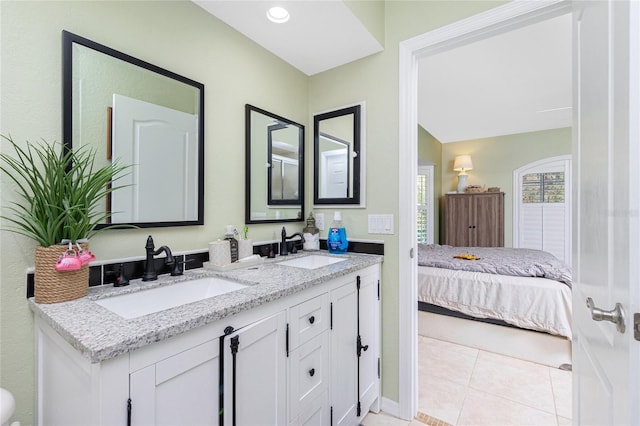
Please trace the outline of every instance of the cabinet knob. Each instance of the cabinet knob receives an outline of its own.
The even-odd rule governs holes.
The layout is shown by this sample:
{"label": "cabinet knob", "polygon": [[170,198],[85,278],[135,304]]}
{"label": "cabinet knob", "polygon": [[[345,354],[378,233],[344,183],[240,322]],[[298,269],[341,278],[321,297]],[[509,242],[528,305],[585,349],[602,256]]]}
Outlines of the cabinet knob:
{"label": "cabinet knob", "polygon": [[312,378],[313,377],[315,373],[315,369],[313,368],[309,370],[309,374]]}
{"label": "cabinet knob", "polygon": [[308,318],[308,321],[311,323],[309,324],[313,324],[315,322],[315,318],[316,317],[312,316]]}

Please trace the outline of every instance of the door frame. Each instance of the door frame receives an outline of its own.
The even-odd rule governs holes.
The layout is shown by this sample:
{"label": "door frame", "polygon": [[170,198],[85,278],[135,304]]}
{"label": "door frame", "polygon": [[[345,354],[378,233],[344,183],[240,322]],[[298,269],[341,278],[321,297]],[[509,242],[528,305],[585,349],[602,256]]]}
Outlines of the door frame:
{"label": "door frame", "polygon": [[399,341],[398,362],[398,407],[391,413],[409,421],[416,415],[418,403],[417,301],[416,220],[416,194],[418,123],[417,117],[418,69],[418,59],[506,32],[572,12],[572,2],[564,0],[534,1],[513,1],[487,11],[401,42],[399,46],[399,139],[399,170],[398,183],[399,187],[398,240]]}

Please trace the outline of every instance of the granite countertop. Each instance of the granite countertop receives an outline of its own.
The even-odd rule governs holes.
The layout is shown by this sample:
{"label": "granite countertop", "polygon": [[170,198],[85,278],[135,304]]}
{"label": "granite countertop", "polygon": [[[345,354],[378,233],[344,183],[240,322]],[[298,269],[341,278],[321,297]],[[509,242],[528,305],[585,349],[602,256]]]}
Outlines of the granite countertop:
{"label": "granite countertop", "polygon": [[[87,296],[73,301],[51,304],[36,304],[33,298],[29,299],[30,307],[34,313],[49,325],[86,358],[94,364],[155,342],[160,341],[238,313],[298,292],[383,261],[383,256],[364,254],[331,255],[326,252],[316,252],[290,255],[285,258],[266,259],[264,263],[224,272],[218,272],[203,268],[186,271],[183,276],[175,277],[163,275],[156,281],[144,282],[140,279],[132,280],[129,286],[117,288],[110,285],[91,287]],[[211,276],[228,279],[247,285],[247,287],[228,293],[154,313],[130,319],[125,319],[94,302],[99,299],[148,289],[188,280]],[[281,265],[280,262],[306,256],[311,254],[320,254],[326,256],[337,256],[348,260],[315,269],[306,269]]]}

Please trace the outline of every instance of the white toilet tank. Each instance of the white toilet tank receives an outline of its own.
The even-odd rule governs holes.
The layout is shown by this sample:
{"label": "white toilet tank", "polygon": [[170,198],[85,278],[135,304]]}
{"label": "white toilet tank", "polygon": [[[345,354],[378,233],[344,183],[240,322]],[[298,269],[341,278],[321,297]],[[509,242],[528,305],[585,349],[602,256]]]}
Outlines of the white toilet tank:
{"label": "white toilet tank", "polygon": [[20,426],[19,422],[9,423],[11,416],[13,416],[15,409],[15,400],[12,394],[4,388],[0,388],[0,426]]}

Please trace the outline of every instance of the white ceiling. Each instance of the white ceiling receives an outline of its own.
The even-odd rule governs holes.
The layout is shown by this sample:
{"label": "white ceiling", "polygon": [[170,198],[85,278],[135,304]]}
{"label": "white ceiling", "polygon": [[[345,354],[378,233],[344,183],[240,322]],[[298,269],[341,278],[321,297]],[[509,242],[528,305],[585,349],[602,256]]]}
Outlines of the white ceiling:
{"label": "white ceiling", "polygon": [[558,128],[571,126],[571,15],[565,15],[419,60],[419,92],[418,96],[419,124],[441,142],[445,143]]}
{"label": "white ceiling", "polygon": [[[418,123],[443,143],[475,139],[571,126],[571,23],[569,14],[419,60]],[[291,0],[287,1],[267,0],[192,0],[202,8],[307,75],[313,75],[381,51],[383,48],[341,0]],[[273,5],[285,6],[292,17],[286,24],[274,24],[266,19],[266,10]]]}
{"label": "white ceiling", "polygon": [[[311,75],[342,65],[383,50],[381,46],[343,1],[329,0],[259,1],[193,0],[196,4],[304,73]],[[285,7],[290,15],[290,20],[282,24],[273,23],[266,18],[266,11],[274,5]]]}

